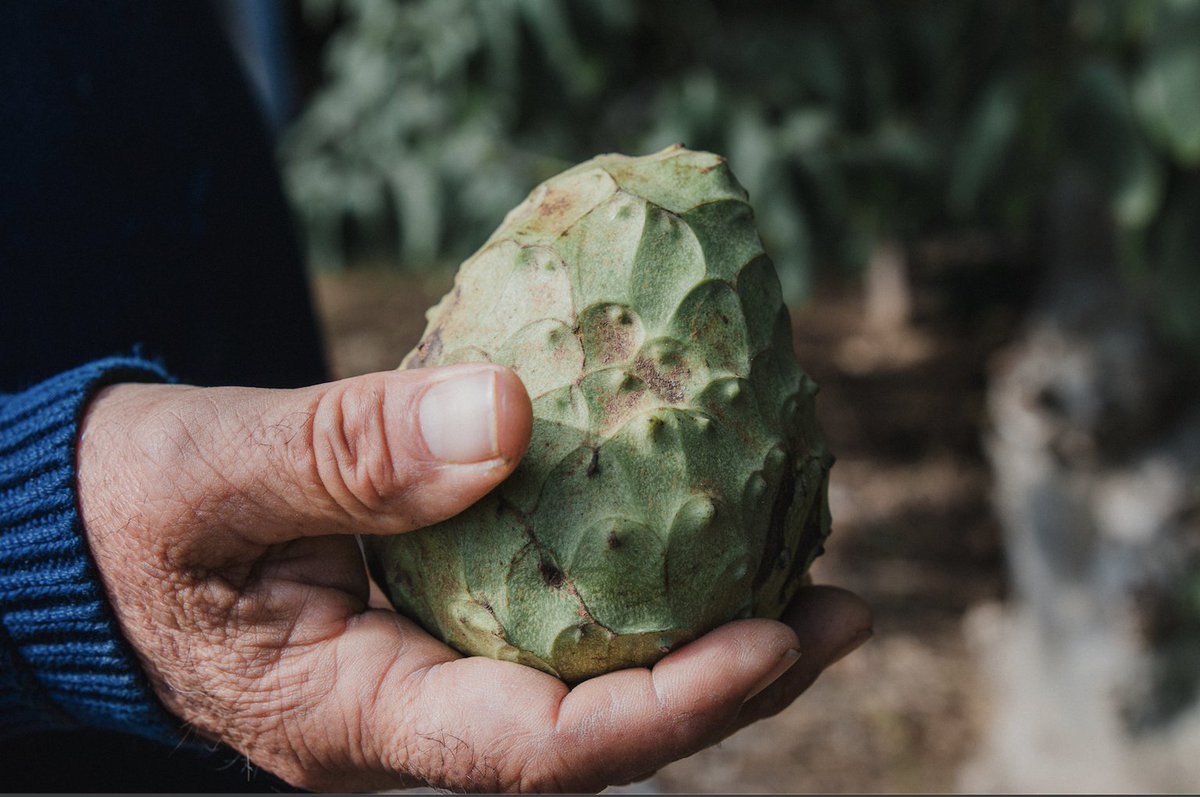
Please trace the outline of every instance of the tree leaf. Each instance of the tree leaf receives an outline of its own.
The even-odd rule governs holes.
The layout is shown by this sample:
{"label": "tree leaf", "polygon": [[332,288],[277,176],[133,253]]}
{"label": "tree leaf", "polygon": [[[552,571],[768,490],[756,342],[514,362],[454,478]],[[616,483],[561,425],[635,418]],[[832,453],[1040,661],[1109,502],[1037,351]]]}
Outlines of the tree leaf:
{"label": "tree leaf", "polygon": [[985,90],[967,121],[965,132],[954,154],[947,194],[949,209],[959,217],[968,216],[975,209],[981,194],[1002,166],[1004,155],[1016,137],[1021,120],[1020,109],[1022,94],[1017,80],[1013,76],[999,79]]}

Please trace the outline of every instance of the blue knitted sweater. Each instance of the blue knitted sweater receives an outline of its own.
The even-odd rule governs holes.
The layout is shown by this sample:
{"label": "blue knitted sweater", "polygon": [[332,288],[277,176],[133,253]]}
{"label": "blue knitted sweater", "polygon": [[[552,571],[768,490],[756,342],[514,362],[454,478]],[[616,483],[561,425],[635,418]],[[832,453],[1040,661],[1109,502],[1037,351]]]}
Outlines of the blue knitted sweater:
{"label": "blue knitted sweater", "polygon": [[178,725],[154,702],[107,605],[82,532],[75,492],[75,455],[78,424],[89,396],[102,386],[119,381],[159,381],[167,376],[158,366],[136,358],[109,358],[69,371],[16,395],[0,397],[0,638],[3,667],[0,671],[0,736],[85,726],[128,731],[174,743],[180,739]]}
{"label": "blue knitted sweater", "polygon": [[250,776],[229,749],[181,745],[182,725],[157,702],[109,607],[80,526],[74,468],[78,424],[90,396],[109,382],[166,380],[169,372],[186,384],[295,387],[327,379],[299,251],[273,163],[272,143],[209,3],[41,1],[6,5],[0,36],[0,297],[0,789],[7,791],[255,791],[286,786],[269,776]]}

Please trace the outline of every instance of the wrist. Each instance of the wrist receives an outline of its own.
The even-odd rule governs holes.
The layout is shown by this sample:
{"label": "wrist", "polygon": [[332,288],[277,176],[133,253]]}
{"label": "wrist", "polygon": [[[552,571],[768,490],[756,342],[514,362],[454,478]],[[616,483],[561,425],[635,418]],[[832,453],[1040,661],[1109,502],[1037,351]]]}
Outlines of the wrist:
{"label": "wrist", "polygon": [[175,741],[177,725],[151,695],[136,659],[120,633],[86,541],[78,508],[76,446],[79,425],[95,393],[117,380],[161,381],[170,377],[157,365],[137,358],[111,358],[68,371],[5,401],[0,409],[0,481],[7,487],[0,505],[0,574],[0,620],[10,643],[13,666],[26,688],[16,699],[21,708],[6,706],[5,719],[21,714],[28,729],[94,726]]}

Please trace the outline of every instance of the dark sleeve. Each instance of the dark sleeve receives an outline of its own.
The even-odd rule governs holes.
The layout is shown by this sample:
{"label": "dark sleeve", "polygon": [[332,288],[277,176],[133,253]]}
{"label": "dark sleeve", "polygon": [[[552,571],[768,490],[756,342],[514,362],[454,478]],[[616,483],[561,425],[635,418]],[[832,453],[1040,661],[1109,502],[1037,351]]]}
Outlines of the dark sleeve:
{"label": "dark sleeve", "polygon": [[271,136],[210,2],[92,1],[41,0],[5,5],[0,34],[0,338],[0,392],[11,391],[87,362],[135,349],[169,364],[178,379],[189,384],[298,387],[327,379],[301,251],[275,163]]}
{"label": "dark sleeve", "polygon": [[9,791],[132,792],[290,790],[222,746],[173,746],[179,730],[152,697],[114,624],[79,532],[72,479],[75,421],[87,395],[107,381],[164,378],[149,361],[103,359],[136,349],[187,384],[298,387],[327,379],[301,253],[274,163],[273,143],[209,1],[41,0],[6,4],[0,32],[0,478],[0,737],[0,785]]}
{"label": "dark sleeve", "polygon": [[161,382],[169,377],[159,366],[138,358],[107,358],[58,375],[20,393],[0,396],[0,738],[40,731],[86,727],[123,731],[175,745],[182,739],[182,724],[169,715],[153,695],[110,610],[85,540],[77,506],[75,457],[78,428],[86,402],[101,387],[116,382]]}

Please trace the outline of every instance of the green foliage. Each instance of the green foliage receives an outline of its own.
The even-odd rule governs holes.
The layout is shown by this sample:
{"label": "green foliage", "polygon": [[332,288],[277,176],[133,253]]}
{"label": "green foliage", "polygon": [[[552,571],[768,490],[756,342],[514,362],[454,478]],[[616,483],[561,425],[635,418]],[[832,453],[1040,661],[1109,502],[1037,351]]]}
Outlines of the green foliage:
{"label": "green foliage", "polygon": [[[855,271],[881,239],[911,241],[952,228],[984,227],[1020,240],[1034,231],[1050,185],[1062,169],[1086,169],[1108,194],[1129,272],[1151,293],[1168,297],[1181,272],[1192,285],[1197,244],[1185,229],[1188,172],[1200,164],[1200,17],[1198,0],[1062,0],[1040,3],[931,0],[883,4],[838,0],[816,4],[721,0],[634,2],[630,0],[318,0],[305,6],[315,20],[340,19],[326,56],[327,81],[285,142],[282,153],[288,187],[310,236],[315,263],[330,266],[372,251],[413,267],[456,262],[476,248],[533,185],[564,167],[602,152],[647,153],[676,142],[725,154],[751,195],[761,230],[791,299],[801,297],[815,270]],[[1195,317],[1193,299],[1181,313]]]}

